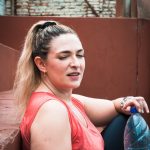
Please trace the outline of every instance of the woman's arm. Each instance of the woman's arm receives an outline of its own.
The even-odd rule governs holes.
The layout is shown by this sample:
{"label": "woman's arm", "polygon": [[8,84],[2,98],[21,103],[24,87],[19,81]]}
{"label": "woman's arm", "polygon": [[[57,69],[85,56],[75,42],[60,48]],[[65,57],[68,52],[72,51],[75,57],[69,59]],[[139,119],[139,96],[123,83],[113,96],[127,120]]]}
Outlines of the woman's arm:
{"label": "woman's arm", "polygon": [[104,126],[110,122],[117,114],[118,116],[118,112],[116,110],[113,102],[109,100],[101,99],[92,98],[79,95],[75,94],[73,94],[73,98],[74,97],[82,102],[84,106],[86,114],[87,114],[90,119],[94,124],[96,126]]}
{"label": "woman's arm", "polygon": [[[142,109],[146,111],[147,112],[149,112],[148,106],[143,97],[136,97],[128,98],[128,96],[125,100],[125,98],[118,98],[114,100],[110,101],[110,100],[103,99],[99,99],[87,97],[75,94],[73,94],[73,96],[82,102],[84,106],[86,114],[87,114],[90,119],[94,124],[96,126],[106,126],[114,117],[118,115],[118,113],[130,114],[130,107],[132,106],[136,106],[137,109],[141,112]],[[143,107],[140,103],[141,100],[143,103]]]}
{"label": "woman's arm", "polygon": [[31,150],[61,150],[71,150],[71,132],[69,120],[67,111],[65,107],[60,103],[56,101],[51,100],[51,101],[46,102],[40,109],[37,114],[35,119],[31,127]]}

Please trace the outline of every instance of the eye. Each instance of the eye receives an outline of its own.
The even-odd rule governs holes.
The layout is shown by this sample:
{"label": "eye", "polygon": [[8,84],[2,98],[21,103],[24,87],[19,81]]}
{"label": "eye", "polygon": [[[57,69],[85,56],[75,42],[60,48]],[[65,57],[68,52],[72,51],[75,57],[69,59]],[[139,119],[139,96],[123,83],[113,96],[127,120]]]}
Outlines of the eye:
{"label": "eye", "polygon": [[61,55],[63,56],[59,56],[58,59],[63,60],[67,59],[68,57],[68,55]]}
{"label": "eye", "polygon": [[85,56],[83,55],[77,55],[77,57],[81,58]]}
{"label": "eye", "polygon": [[68,57],[59,57],[60,60],[63,60],[67,58]]}
{"label": "eye", "polygon": [[77,57],[82,58],[84,57],[84,54],[77,54]]}

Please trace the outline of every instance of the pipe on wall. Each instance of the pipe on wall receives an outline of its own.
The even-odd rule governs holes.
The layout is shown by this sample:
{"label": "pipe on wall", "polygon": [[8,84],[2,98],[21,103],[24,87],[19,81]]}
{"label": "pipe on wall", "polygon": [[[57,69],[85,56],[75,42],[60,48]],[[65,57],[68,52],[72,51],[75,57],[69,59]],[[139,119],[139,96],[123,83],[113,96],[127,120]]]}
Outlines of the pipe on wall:
{"label": "pipe on wall", "polygon": [[4,16],[5,14],[5,8],[4,10],[5,6],[5,1],[4,0],[0,0],[0,16]]}
{"label": "pipe on wall", "polygon": [[131,17],[131,0],[123,0],[124,10],[124,17]]}
{"label": "pipe on wall", "polygon": [[11,0],[11,15],[14,15],[15,13],[15,1],[13,0]]}

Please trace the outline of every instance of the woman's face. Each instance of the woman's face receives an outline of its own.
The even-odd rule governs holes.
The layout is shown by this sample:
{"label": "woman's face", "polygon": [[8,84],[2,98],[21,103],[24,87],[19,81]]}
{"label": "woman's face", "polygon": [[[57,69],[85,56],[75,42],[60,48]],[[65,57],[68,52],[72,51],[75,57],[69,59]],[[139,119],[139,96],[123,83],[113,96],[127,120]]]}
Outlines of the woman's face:
{"label": "woman's face", "polygon": [[46,63],[46,67],[48,76],[50,82],[55,88],[62,89],[73,89],[79,87],[82,79],[85,67],[84,51],[81,43],[78,37],[74,34],[69,33],[67,34],[63,34],[53,39],[50,46],[50,51],[49,51]]}

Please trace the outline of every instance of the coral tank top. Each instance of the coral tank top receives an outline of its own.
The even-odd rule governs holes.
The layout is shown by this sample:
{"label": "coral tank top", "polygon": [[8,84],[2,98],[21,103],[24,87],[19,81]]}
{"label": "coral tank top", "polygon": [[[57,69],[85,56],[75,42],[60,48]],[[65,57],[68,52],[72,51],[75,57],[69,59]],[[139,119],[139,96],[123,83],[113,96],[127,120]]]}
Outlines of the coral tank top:
{"label": "coral tank top", "polygon": [[63,104],[66,108],[68,112],[69,122],[70,120],[71,132],[72,150],[104,150],[104,143],[103,139],[101,135],[94,125],[91,122],[88,118],[84,110],[84,108],[81,102],[72,97],[72,99],[71,99],[76,108],[78,109],[85,119],[87,126],[88,127],[86,127],[80,123],[77,117],[69,107],[64,101],[58,98],[50,93],[46,92],[33,92],[30,99],[25,113],[20,126],[22,139],[23,141],[23,150],[30,150],[30,129],[36,115],[40,107],[46,102],[50,100],[56,100]]}

